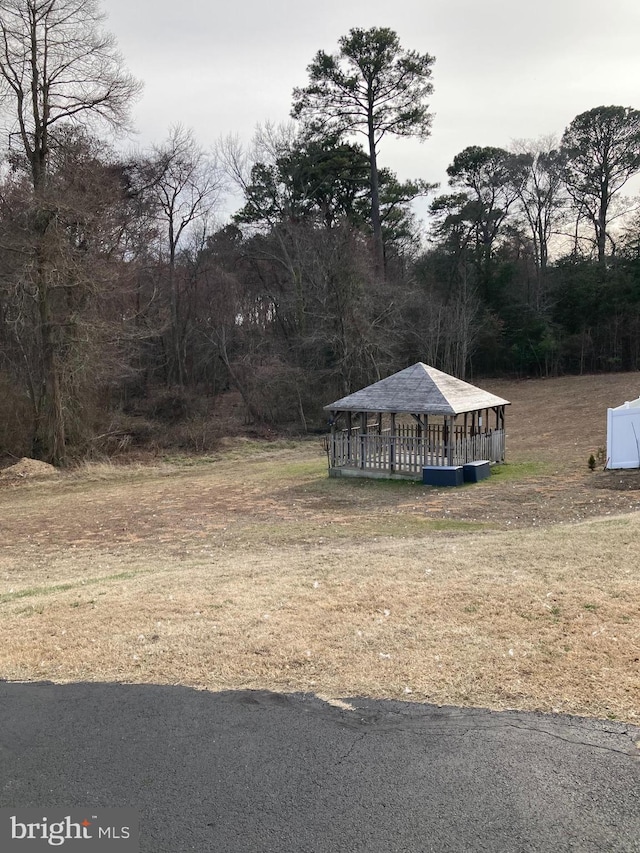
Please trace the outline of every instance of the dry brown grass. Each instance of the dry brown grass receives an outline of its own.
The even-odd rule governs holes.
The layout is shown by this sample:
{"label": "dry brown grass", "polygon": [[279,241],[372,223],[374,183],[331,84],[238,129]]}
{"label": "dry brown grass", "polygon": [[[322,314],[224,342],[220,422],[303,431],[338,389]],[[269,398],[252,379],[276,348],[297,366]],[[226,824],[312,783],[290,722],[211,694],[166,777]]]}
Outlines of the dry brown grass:
{"label": "dry brown grass", "polygon": [[[327,696],[369,695],[458,704],[552,710],[638,721],[640,690],[640,617],[637,545],[640,532],[640,503],[635,472],[590,474],[585,459],[604,442],[602,400],[613,406],[633,396],[637,376],[500,384],[499,392],[514,401],[509,420],[509,466],[486,482],[452,492],[406,483],[328,480],[319,442],[261,445],[241,441],[215,458],[127,468],[97,467],[46,482],[5,484],[0,491],[4,548],[0,552],[0,676],[11,679],[106,680],[189,684],[209,689],[250,688],[314,692]],[[554,433],[545,423],[543,403],[553,412]]]}

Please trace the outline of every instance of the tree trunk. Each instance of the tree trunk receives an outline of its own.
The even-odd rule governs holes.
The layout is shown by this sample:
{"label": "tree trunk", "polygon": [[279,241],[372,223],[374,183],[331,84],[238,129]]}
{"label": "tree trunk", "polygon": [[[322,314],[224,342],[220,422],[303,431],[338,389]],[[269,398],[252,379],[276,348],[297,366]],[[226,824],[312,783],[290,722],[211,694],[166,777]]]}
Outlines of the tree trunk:
{"label": "tree trunk", "polygon": [[42,367],[42,386],[41,395],[37,408],[38,413],[35,423],[33,443],[33,455],[55,465],[62,465],[65,460],[65,447],[66,443],[64,411],[54,328],[51,315],[50,290],[45,267],[40,248],[38,248],[36,280],[39,315]]}
{"label": "tree trunk", "polygon": [[596,225],[597,246],[598,254],[598,263],[601,271],[605,269],[606,257],[607,219],[607,200],[608,188],[606,184],[603,188],[598,213],[598,217]]}
{"label": "tree trunk", "polygon": [[379,179],[377,165],[377,157],[375,141],[375,133],[373,125],[373,118],[370,111],[368,126],[369,155],[370,167],[371,209],[371,221],[373,234],[375,267],[377,274],[383,277],[385,270],[384,248],[380,212],[379,187]]}
{"label": "tree trunk", "polygon": [[180,387],[184,387],[184,365],[180,319],[180,299],[178,289],[178,283],[176,275],[175,248],[173,240],[173,229],[171,228],[171,238],[169,268],[169,287],[171,330],[171,346],[174,363],[172,373],[174,382]]}

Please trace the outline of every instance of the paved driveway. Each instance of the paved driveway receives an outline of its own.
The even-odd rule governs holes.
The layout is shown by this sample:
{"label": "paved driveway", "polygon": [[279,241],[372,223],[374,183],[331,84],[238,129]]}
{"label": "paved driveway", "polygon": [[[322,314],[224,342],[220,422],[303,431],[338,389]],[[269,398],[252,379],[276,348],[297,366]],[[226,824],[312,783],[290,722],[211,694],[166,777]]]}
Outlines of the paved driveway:
{"label": "paved driveway", "polygon": [[310,697],[251,692],[206,693],[179,687],[95,684],[0,684],[0,806],[130,806],[140,810],[142,853],[391,853],[401,851],[520,853],[526,851],[598,853],[640,852],[640,793],[639,730],[617,723],[523,713],[444,708],[388,701],[348,700],[354,710],[339,708]]}

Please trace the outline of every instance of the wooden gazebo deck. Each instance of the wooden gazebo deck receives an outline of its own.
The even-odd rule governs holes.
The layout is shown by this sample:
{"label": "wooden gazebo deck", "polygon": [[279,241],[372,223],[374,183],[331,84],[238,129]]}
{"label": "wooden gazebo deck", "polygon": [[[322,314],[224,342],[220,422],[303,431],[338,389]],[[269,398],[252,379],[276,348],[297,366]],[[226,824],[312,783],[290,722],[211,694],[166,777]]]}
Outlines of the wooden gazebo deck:
{"label": "wooden gazebo deck", "polygon": [[[507,401],[419,362],[403,371],[325,407],[331,414],[331,433],[325,438],[330,475],[421,479],[423,466],[455,466],[477,461],[502,462],[505,458],[505,408]],[[340,428],[339,420],[346,419],[344,427]]]}

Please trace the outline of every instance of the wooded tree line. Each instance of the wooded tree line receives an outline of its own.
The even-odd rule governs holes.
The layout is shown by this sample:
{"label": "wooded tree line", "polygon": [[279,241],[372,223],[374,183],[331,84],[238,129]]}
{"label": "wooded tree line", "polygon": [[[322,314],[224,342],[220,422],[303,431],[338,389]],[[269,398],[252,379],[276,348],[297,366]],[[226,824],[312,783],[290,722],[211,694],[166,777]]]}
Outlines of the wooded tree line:
{"label": "wooded tree line", "polygon": [[[640,169],[640,112],[623,106],[597,107],[576,117],[559,140],[542,139],[505,148],[470,146],[452,157],[446,193],[420,178],[404,182],[380,163],[380,141],[388,135],[428,137],[433,57],[404,49],[390,29],[351,30],[332,55],[320,51],[308,67],[309,85],[293,91],[291,124],[259,128],[249,146],[229,136],[207,152],[184,127],[172,126],[166,140],[148,150],[126,154],[104,142],[104,126],[123,132],[140,85],[126,71],[95,0],[0,0],[0,104],[5,128],[0,189],[0,454],[33,455],[61,465],[71,457],[111,452],[180,423],[172,439],[205,450],[217,415],[210,402],[228,387],[240,391],[248,416],[258,423],[293,424],[305,430],[323,428],[322,405],[420,359],[465,378],[498,373],[525,376],[640,368],[640,219],[623,195],[625,185]],[[229,225],[215,225],[221,195],[232,182],[244,201]],[[412,201],[431,193],[429,234],[413,215]]]}

